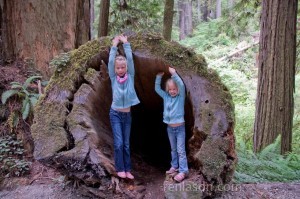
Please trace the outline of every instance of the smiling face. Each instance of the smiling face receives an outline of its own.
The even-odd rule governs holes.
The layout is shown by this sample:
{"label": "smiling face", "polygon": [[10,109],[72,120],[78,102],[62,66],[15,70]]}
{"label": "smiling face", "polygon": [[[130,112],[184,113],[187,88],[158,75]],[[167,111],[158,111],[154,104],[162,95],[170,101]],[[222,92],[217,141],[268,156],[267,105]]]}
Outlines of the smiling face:
{"label": "smiling face", "polygon": [[178,88],[175,82],[171,79],[167,81],[166,87],[166,91],[173,97],[176,97],[174,96],[178,95]]}
{"label": "smiling face", "polygon": [[115,73],[119,76],[124,76],[127,71],[127,65],[126,58],[122,56],[118,56],[117,58],[116,56],[115,63]]}

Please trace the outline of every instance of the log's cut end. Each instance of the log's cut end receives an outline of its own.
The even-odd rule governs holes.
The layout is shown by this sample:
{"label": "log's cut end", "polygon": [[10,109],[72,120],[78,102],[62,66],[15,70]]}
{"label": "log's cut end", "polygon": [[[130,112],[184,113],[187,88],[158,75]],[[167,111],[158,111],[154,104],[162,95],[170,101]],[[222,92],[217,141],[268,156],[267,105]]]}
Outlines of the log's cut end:
{"label": "log's cut end", "polygon": [[[183,80],[186,88],[185,116],[186,130],[186,144],[189,166],[202,175],[205,183],[217,185],[230,182],[232,178],[237,159],[235,150],[234,129],[234,108],[231,96],[228,90],[221,82],[217,74],[213,71],[208,69],[204,58],[200,55],[195,54],[192,50],[181,46],[174,42],[167,42],[158,35],[152,34],[138,34],[128,37],[132,47],[135,69],[135,87],[141,103],[132,108],[132,116],[131,145],[133,161],[136,153],[150,164],[169,167],[170,155],[169,143],[166,131],[166,126],[162,121],[163,101],[154,91],[154,83],[157,72],[165,71],[162,83],[163,88],[166,79],[170,77],[167,66],[172,65]],[[107,66],[110,43],[110,38],[104,37],[97,40],[91,41],[68,54],[69,58],[67,65],[57,64],[55,72],[46,88],[46,92],[40,99],[35,109],[34,123],[31,128],[35,144],[34,157],[44,163],[58,168],[71,177],[82,180],[87,185],[103,184],[108,183],[111,176],[115,175],[113,156],[113,138],[109,121],[109,111],[112,99],[111,86],[107,71]],[[121,44],[118,53],[124,54]]]}

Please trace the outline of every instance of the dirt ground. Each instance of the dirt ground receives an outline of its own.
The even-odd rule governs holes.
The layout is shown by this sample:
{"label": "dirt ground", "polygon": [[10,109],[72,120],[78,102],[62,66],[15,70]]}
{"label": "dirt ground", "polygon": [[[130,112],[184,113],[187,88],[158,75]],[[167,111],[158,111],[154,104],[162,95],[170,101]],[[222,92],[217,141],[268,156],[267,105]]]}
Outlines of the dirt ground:
{"label": "dirt ground", "polygon": [[[49,168],[37,162],[33,162],[30,174],[26,177],[5,179],[0,188],[0,199],[40,199],[44,198],[51,199],[81,199],[92,198],[79,190],[72,181],[68,181],[63,175],[51,168]],[[239,184],[229,185],[223,188],[224,191],[222,195],[215,198],[220,199],[230,199],[234,198],[245,199],[295,199],[300,198],[300,182],[296,182],[292,183],[271,183],[249,184]],[[125,183],[120,189],[126,189],[127,192],[132,192],[136,191],[142,194],[130,197],[130,193],[127,198],[161,199],[165,198],[163,183],[165,177],[163,172],[154,168],[144,168],[139,169],[138,173],[133,173],[137,176],[133,186]]]}

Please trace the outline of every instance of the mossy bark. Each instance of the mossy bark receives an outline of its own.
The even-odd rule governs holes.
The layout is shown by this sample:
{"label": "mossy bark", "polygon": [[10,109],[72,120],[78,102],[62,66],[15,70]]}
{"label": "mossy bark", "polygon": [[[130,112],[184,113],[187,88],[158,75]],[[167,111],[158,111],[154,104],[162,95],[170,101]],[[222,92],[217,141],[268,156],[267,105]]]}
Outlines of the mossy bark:
{"label": "mossy bark", "polygon": [[[81,180],[89,185],[100,183],[109,186],[110,178],[115,175],[113,156],[113,140],[108,115],[111,103],[111,89],[110,80],[107,73],[107,67],[108,55],[111,41],[109,37],[103,37],[98,40],[91,41],[70,53],[70,63],[65,67],[57,66],[59,68],[52,77],[44,95],[37,104],[32,132],[35,143],[35,158],[46,164],[50,164],[62,170],[68,175]],[[162,102],[154,90],[154,82],[156,74],[161,71],[165,72],[165,77],[170,77],[168,66],[173,65],[185,83],[187,94],[185,108],[185,114],[188,158],[190,167],[196,170],[199,175],[203,175],[204,183],[216,185],[227,183],[232,179],[235,164],[237,160],[235,151],[234,130],[234,109],[231,96],[228,90],[221,82],[217,74],[212,70],[208,69],[204,57],[196,54],[190,49],[181,46],[177,43],[164,41],[160,35],[147,33],[143,34],[135,34],[128,37],[132,47],[135,67],[135,86],[141,105],[132,108],[134,115],[132,119],[143,123],[134,123],[132,131],[139,129],[140,138],[146,137],[147,128],[143,126],[148,114],[155,112],[155,117],[149,119],[151,123],[146,123],[150,130],[153,126],[165,133],[161,124],[155,125],[156,121],[162,121],[162,117],[157,119],[156,114],[162,114]],[[158,143],[157,146],[169,143],[159,143],[160,139],[155,139],[155,130],[148,133],[152,134],[150,142]],[[119,53],[124,53],[120,45]],[[142,140],[136,140],[139,144]]]}

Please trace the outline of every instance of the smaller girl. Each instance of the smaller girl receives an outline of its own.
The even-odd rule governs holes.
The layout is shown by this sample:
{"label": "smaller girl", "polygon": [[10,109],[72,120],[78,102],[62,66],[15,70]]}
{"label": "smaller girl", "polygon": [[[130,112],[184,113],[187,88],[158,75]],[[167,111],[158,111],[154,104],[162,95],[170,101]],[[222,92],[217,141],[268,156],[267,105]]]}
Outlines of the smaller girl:
{"label": "smaller girl", "polygon": [[172,75],[170,79],[167,80],[166,85],[166,91],[161,90],[161,79],[164,74],[163,72],[158,73],[156,77],[155,84],[155,90],[159,96],[163,98],[164,107],[163,118],[163,122],[168,125],[167,130],[170,143],[171,147],[171,168],[165,173],[169,174],[173,174],[179,170],[179,172],[174,178],[175,181],[180,182],[185,179],[188,173],[188,168],[185,147],[185,127],[184,114],[185,92],[185,87],[183,82],[176,72],[175,68],[169,67],[169,71]]}

